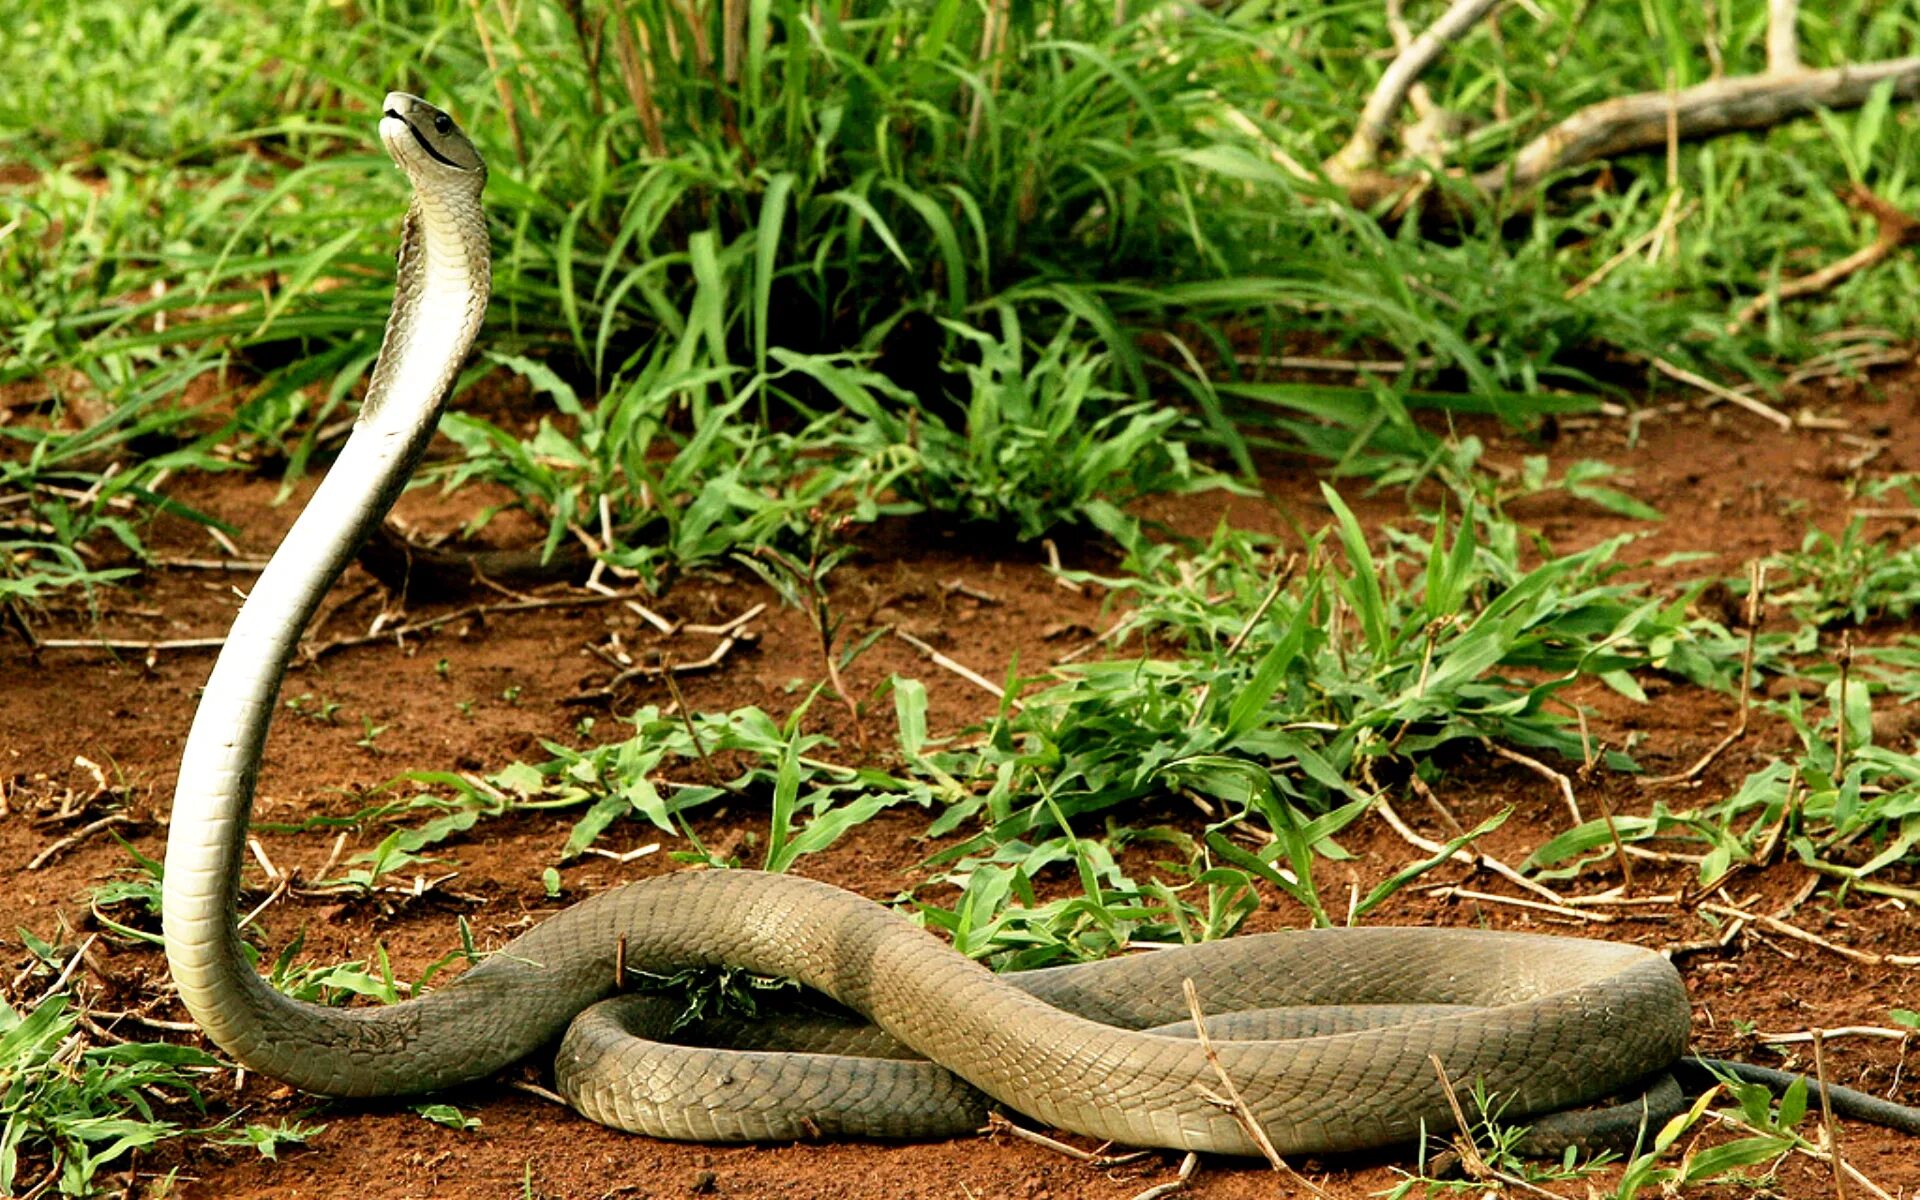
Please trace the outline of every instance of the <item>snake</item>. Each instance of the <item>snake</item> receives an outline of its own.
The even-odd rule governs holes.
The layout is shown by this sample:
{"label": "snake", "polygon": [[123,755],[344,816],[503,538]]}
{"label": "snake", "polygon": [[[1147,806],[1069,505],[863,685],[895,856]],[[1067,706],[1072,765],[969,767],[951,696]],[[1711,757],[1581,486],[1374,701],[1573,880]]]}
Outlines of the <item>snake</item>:
{"label": "snake", "polygon": [[[400,235],[393,308],[352,434],[242,604],[207,681],[183,752],[164,861],[163,934],[169,970],[185,1008],[207,1037],[240,1065],[309,1092],[346,1098],[425,1093],[484,1078],[555,1043],[555,1086],[586,1117],[652,1136],[706,1140],[941,1136],[978,1125],[988,1102],[1071,1132],[1133,1145],[1254,1154],[1256,1127],[1280,1154],[1383,1147],[1454,1125],[1446,1081],[1483,1086],[1519,1118],[1611,1095],[1677,1060],[1687,1044],[1691,1009],[1678,971],[1658,953],[1628,943],[1476,930],[1359,926],[1250,935],[1064,967],[997,975],[897,912],[822,881],[742,870],[689,870],[625,883],[554,914],[437,988],[386,1007],[334,1008],[292,999],[258,973],[235,920],[241,866],[264,743],[285,669],[315,608],[409,480],[483,321],[490,288],[489,236],[481,201],[488,168],[451,116],[414,95],[386,96],[378,134],[412,188]],[[747,1048],[660,1044],[658,1002],[629,992],[628,977],[718,965],[795,979],[858,1016],[859,1030],[829,1018],[824,1036],[860,1043],[852,1055],[773,1031]],[[1190,1021],[1197,1006],[1210,1036],[1203,1042]]]}

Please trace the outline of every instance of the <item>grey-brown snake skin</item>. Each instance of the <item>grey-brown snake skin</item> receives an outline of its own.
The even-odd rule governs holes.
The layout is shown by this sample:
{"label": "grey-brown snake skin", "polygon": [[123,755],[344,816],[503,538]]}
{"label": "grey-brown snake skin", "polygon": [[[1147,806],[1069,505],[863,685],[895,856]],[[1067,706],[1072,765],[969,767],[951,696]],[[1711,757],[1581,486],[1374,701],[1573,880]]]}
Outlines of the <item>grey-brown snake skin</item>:
{"label": "grey-brown snake skin", "polygon": [[[1278,1014],[1279,1033],[1310,1033],[1327,1019],[1348,1032],[1219,1043],[1223,1066],[1282,1154],[1391,1144],[1452,1123],[1429,1054],[1462,1086],[1481,1079],[1517,1116],[1583,1102],[1621,1087],[1675,1060],[1687,1039],[1690,1009],[1678,974],[1659,955],[1625,944],[1469,931],[1363,928],[1263,935],[1008,978],[997,977],[891,911],[824,883],[741,871],[687,872],[602,893],[544,922],[439,990],[391,1008],[340,1010],[299,1004],[270,989],[244,956],[232,916],[259,758],[283,669],[317,604],[412,472],[481,321],[488,294],[488,238],[479,202],[486,169],[465,137],[440,110],[398,92],[388,97],[381,137],[414,186],[387,335],[355,433],[248,597],[208,683],[184,754],[165,865],[164,932],[171,971],[187,1008],[212,1040],[247,1067],[313,1092],[349,1096],[423,1092],[486,1076],[558,1039],[581,1011],[610,992],[621,939],[629,967],[664,974],[692,964],[727,964],[797,978],[872,1019],[885,1032],[999,1102],[1059,1128],[1136,1145],[1251,1153],[1241,1126],[1202,1092],[1219,1086],[1196,1041],[1141,1029],[1186,1019],[1181,979],[1192,978],[1207,1014],[1292,1005],[1333,1006],[1319,1016]],[[556,1067],[562,1092],[593,1119],[681,1139],[785,1138],[820,1133],[927,1135],[977,1122],[981,1101],[925,1065],[778,1053],[762,1058],[715,1058],[710,1051],[661,1052],[617,1034],[621,1013],[598,1010],[567,1034]]]}

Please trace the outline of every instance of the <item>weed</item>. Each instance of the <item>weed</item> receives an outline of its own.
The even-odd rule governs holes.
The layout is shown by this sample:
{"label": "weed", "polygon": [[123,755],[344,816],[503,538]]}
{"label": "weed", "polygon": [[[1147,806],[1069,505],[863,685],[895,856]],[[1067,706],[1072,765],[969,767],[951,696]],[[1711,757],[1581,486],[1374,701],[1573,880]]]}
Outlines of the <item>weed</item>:
{"label": "weed", "polygon": [[315,697],[310,693],[302,693],[283,701],[284,707],[297,715],[317,723],[330,725],[336,722],[341,703]]}

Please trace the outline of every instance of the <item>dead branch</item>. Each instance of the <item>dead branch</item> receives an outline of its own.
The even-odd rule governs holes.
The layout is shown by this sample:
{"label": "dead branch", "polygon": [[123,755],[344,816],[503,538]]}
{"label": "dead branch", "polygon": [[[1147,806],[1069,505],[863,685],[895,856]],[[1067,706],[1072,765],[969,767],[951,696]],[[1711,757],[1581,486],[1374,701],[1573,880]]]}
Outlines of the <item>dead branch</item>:
{"label": "dead branch", "polygon": [[[890,626],[890,630],[895,637],[917,650],[935,664],[965,680],[998,699],[1005,699],[1004,689],[979,673],[939,651],[923,640],[896,626]],[[1016,711],[1024,707],[1017,697],[1009,702]]]}
{"label": "dead branch", "polygon": [[1715,400],[1732,403],[1773,423],[1783,430],[1791,430],[1794,423],[1791,417],[1745,393],[1733,390],[1657,356],[1648,363],[1662,374],[1705,392]]}
{"label": "dead branch", "polygon": [[1569,116],[1522,148],[1512,162],[1475,174],[1473,184],[1485,194],[1530,190],[1558,171],[1630,152],[1667,145],[1670,125],[1679,141],[1701,140],[1732,132],[1767,128],[1820,109],[1842,110],[1860,107],[1880,83],[1891,80],[1895,95],[1910,99],[1920,93],[1920,55],[1878,62],[1787,74],[1716,80],[1671,92],[1647,92],[1596,103]]}
{"label": "dead branch", "polygon": [[1847,278],[1890,257],[1900,249],[1920,242],[1920,220],[1900,210],[1862,186],[1855,184],[1841,195],[1848,205],[1873,217],[1876,223],[1876,236],[1868,245],[1818,270],[1781,282],[1771,294],[1764,293],[1749,300],[1728,324],[1728,333],[1736,333],[1777,303],[1798,297],[1826,292]]}
{"label": "dead branch", "polygon": [[1497,0],[1454,0],[1445,13],[1428,28],[1412,39],[1381,77],[1361,113],[1350,140],[1322,166],[1329,178],[1352,192],[1378,158],[1379,150],[1391,130],[1392,123],[1417,79],[1448,45],[1462,37],[1493,7]]}
{"label": "dead branch", "polygon": [[1782,75],[1798,72],[1801,68],[1797,36],[1797,18],[1798,0],[1768,0],[1767,70],[1769,74]]}
{"label": "dead branch", "polygon": [[30,871],[37,870],[61,853],[77,845],[98,833],[117,825],[136,823],[136,819],[127,813],[114,813],[89,823],[72,833],[48,845],[26,864],[26,869]]}
{"label": "dead branch", "polygon": [[[1910,99],[1920,94],[1920,55],[1809,71],[1801,66],[1797,38],[1797,0],[1769,0],[1768,70],[1756,76],[1712,79],[1685,89],[1662,89],[1602,101],[1576,111],[1527,143],[1511,160],[1461,178],[1487,196],[1531,192],[1556,173],[1623,154],[1776,125],[1823,108],[1836,111],[1860,107],[1880,84],[1890,82],[1896,96]],[[1400,50],[1371,93],[1346,144],[1321,165],[1325,176],[1347,191],[1351,204],[1368,208],[1385,201],[1407,201],[1427,186],[1422,173],[1393,174],[1376,166],[1400,108],[1408,104],[1421,75],[1448,46],[1461,39],[1495,7],[1496,0],[1454,0],[1439,19],[1408,41],[1396,5],[1390,7],[1390,26]],[[1423,117],[1430,115],[1430,99],[1419,102]]]}

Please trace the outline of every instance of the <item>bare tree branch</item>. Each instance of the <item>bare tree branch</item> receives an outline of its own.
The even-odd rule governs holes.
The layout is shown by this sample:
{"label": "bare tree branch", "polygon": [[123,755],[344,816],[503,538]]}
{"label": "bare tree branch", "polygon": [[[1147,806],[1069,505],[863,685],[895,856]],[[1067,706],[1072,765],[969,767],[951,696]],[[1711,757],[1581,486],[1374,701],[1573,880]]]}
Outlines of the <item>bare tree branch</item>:
{"label": "bare tree branch", "polygon": [[[1842,110],[1860,107],[1880,84],[1890,82],[1896,96],[1910,99],[1920,94],[1920,55],[1810,71],[1801,66],[1797,35],[1798,0],[1769,0],[1768,67],[1763,75],[1719,78],[1684,89],[1641,93],[1596,103],[1571,114],[1524,145],[1510,161],[1464,177],[1483,196],[1533,191],[1554,173],[1623,154],[1741,131],[1763,129],[1820,109]],[[1366,208],[1391,199],[1406,208],[1425,197],[1430,174],[1392,174],[1376,165],[1399,112],[1411,100],[1424,119],[1442,112],[1417,81],[1448,46],[1464,37],[1500,0],[1453,0],[1440,18],[1417,36],[1410,36],[1402,12],[1402,0],[1386,0],[1388,25],[1399,52],[1372,91],[1347,142],[1321,165],[1327,178],[1344,189],[1353,205]],[[1417,141],[1418,127],[1402,141]]]}
{"label": "bare tree branch", "polygon": [[1768,75],[1717,80],[1672,92],[1647,92],[1597,103],[1576,112],[1530,142],[1507,164],[1478,173],[1472,182],[1486,194],[1533,189],[1553,172],[1625,153],[1661,147],[1668,141],[1670,121],[1679,140],[1697,140],[1736,131],[1766,128],[1820,108],[1840,110],[1860,107],[1880,82],[1891,81],[1895,94],[1908,99],[1920,93],[1920,55],[1897,59],[1779,76]]}
{"label": "bare tree branch", "polygon": [[1872,216],[1877,224],[1877,235],[1870,244],[1826,266],[1804,275],[1781,281],[1776,291],[1755,296],[1739,311],[1729,324],[1728,333],[1735,333],[1766,311],[1774,302],[1827,291],[1848,277],[1889,257],[1902,247],[1920,243],[1920,220],[1898,209],[1866,188],[1856,185],[1843,197],[1849,205]]}
{"label": "bare tree branch", "polygon": [[1489,11],[1499,0],[1454,0],[1447,10],[1433,25],[1418,35],[1392,62],[1379,81],[1361,113],[1350,141],[1324,163],[1323,169],[1335,182],[1348,187],[1378,159],[1379,151],[1416,80],[1447,46],[1461,37]]}
{"label": "bare tree branch", "polygon": [[1801,70],[1797,33],[1798,0],[1768,0],[1767,73],[1772,74],[1792,74]]}

